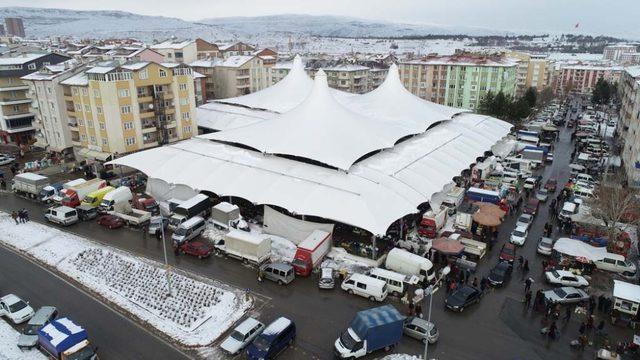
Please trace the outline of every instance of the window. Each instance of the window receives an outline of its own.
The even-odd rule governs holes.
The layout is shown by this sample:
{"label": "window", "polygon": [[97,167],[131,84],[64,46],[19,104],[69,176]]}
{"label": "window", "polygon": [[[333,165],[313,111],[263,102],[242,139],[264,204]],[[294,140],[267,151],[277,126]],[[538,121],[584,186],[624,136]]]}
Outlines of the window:
{"label": "window", "polygon": [[138,73],[139,79],[148,79],[148,73],[147,69],[145,69],[143,70]]}
{"label": "window", "polygon": [[103,145],[107,145],[108,143],[108,142],[106,138],[102,138],[102,143]]}
{"label": "window", "polygon": [[91,108],[90,105],[86,104],[84,106],[85,112],[91,112]]}
{"label": "window", "polygon": [[52,93],[52,91],[50,87],[47,87],[47,93],[50,94]]}
{"label": "window", "polygon": [[159,69],[159,76],[161,77],[165,77],[167,76],[167,72],[163,69]]}
{"label": "window", "polygon": [[95,145],[97,144],[96,139],[96,137],[95,136],[91,136],[90,139],[91,144]]}
{"label": "window", "polygon": [[125,122],[124,125],[124,129],[126,130],[133,129],[134,127],[133,122]]}
{"label": "window", "polygon": [[13,112],[16,113],[20,112],[20,106],[18,105],[13,105],[12,108],[13,108]]}
{"label": "window", "polygon": [[130,146],[135,144],[135,139],[134,137],[130,137],[125,140],[126,144],[126,145]]}
{"label": "window", "polygon": [[32,63],[28,65],[28,69],[31,70],[36,70],[36,64],[34,63]]}
{"label": "window", "polygon": [[87,125],[89,128],[93,128],[93,121],[91,120],[87,120]]}
{"label": "window", "polygon": [[187,89],[187,84],[179,84],[179,90],[184,91],[188,90]]}
{"label": "window", "polygon": [[180,116],[182,116],[182,120],[185,120],[190,119],[190,116],[189,112],[185,112]]}
{"label": "window", "polygon": [[355,285],[360,289],[366,290],[367,287],[365,283],[361,283],[359,282]]}
{"label": "window", "polygon": [[102,107],[98,106],[97,105],[96,110],[98,114],[102,114]]}
{"label": "window", "polygon": [[80,126],[84,126],[84,120],[82,119],[77,119],[77,124]]}
{"label": "window", "polygon": [[87,96],[88,95],[88,91],[87,88],[82,88],[82,92],[83,96]]}
{"label": "window", "polygon": [[78,89],[76,88],[72,88],[72,94],[74,95],[78,95]]}
{"label": "window", "polygon": [[183,128],[183,132],[186,133],[190,133],[191,131],[191,126],[186,126],[184,127]]}
{"label": "window", "polygon": [[75,104],[75,108],[76,112],[81,112],[82,110],[82,109],[81,105],[77,104]]}
{"label": "window", "polygon": [[100,98],[100,92],[97,90],[93,90],[94,97],[96,98]]}
{"label": "window", "polygon": [[184,105],[182,106],[188,105],[188,99],[186,98],[180,98],[180,105]]}
{"label": "window", "polygon": [[128,89],[120,89],[118,92],[118,96],[121,98],[126,98],[130,97],[130,93]]}
{"label": "window", "polygon": [[85,134],[81,134],[81,136],[80,136],[82,141],[86,141],[87,138]]}
{"label": "window", "polygon": [[99,126],[100,130],[105,130],[105,124],[103,123],[99,123]]}
{"label": "window", "polygon": [[128,105],[124,106],[121,106],[121,113],[124,114],[129,114],[131,111],[131,107]]}

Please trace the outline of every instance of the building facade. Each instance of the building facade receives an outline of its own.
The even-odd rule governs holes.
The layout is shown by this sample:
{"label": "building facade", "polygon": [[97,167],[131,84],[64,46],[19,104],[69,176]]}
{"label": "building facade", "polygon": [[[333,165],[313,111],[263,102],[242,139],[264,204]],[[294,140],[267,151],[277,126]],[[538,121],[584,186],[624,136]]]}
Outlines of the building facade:
{"label": "building facade", "polygon": [[263,61],[260,57],[251,55],[240,55],[238,56],[231,56],[216,64],[213,70],[214,98],[219,99],[240,96],[264,89],[270,84],[268,73],[269,69],[264,66]]}
{"label": "building facade", "polygon": [[516,96],[517,72],[517,61],[503,56],[486,56],[461,54],[450,56],[432,56],[419,60],[401,61],[399,65],[400,76],[404,86],[415,95],[421,98],[444,105],[474,110],[478,108],[480,101],[488,92],[497,93],[501,91],[506,95]]}
{"label": "building facade", "polygon": [[31,108],[32,97],[29,91],[29,85],[23,82],[22,77],[34,72],[46,65],[54,65],[70,59],[66,56],[53,53],[47,54],[27,54],[10,58],[0,58],[0,143],[10,143],[18,145],[29,144],[33,143],[35,132],[34,122],[36,115]]}
{"label": "building facade", "polygon": [[640,187],[640,66],[626,68],[622,74],[619,84],[619,91],[621,99],[620,118],[619,123],[616,130],[621,140],[622,152],[622,160],[628,184],[636,188]]}
{"label": "building facade", "polygon": [[586,94],[590,94],[599,79],[604,79],[610,82],[615,83],[619,81],[623,68],[619,66],[610,66],[586,64],[557,64],[553,77],[552,84],[555,94],[559,96],[565,95],[569,93]]}
{"label": "building facade", "polygon": [[221,54],[217,44],[210,43],[198,37],[195,41],[197,54],[196,55],[197,60],[209,59],[221,57]]}
{"label": "building facade", "polygon": [[118,66],[114,65],[96,66],[62,81],[65,106],[68,115],[73,145],[77,157],[104,161],[114,155],[133,152],[189,138],[197,133],[195,96],[193,70],[184,64],[161,64],[150,62],[141,62]]}
{"label": "building facade", "polygon": [[628,53],[633,53],[637,52],[637,47],[634,45],[609,45],[604,47],[603,52],[603,58],[606,60],[618,61],[623,54]]}
{"label": "building facade", "polygon": [[164,61],[179,63],[190,63],[197,60],[198,53],[196,41],[192,40],[180,41],[174,41],[170,40],[158,44],[152,45],[150,48],[164,56]]}
{"label": "building facade", "polygon": [[7,35],[15,36],[24,38],[25,36],[25,31],[23,21],[21,18],[5,18],[5,30]]}

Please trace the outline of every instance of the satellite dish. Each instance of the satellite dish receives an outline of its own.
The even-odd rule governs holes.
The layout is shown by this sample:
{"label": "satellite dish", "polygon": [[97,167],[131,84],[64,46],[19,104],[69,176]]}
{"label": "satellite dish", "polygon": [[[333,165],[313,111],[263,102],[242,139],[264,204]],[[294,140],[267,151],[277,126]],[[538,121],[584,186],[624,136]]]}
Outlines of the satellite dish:
{"label": "satellite dish", "polygon": [[153,109],[154,107],[154,106],[151,102],[148,106],[149,109]]}

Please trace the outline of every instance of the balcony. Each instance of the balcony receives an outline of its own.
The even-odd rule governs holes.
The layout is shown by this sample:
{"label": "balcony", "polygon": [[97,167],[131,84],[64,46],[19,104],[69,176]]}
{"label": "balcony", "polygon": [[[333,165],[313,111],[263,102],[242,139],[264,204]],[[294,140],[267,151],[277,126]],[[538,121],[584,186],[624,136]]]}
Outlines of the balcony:
{"label": "balcony", "polygon": [[152,102],[153,101],[153,97],[149,95],[143,94],[139,94],[138,97],[138,101],[139,103],[143,103]]}
{"label": "balcony", "polygon": [[155,116],[155,111],[153,110],[146,110],[140,112],[140,118],[143,119],[151,118]]}
{"label": "balcony", "polygon": [[157,140],[150,140],[148,141],[144,141],[143,144],[143,148],[150,148],[158,146],[159,144]]}
{"label": "balcony", "polygon": [[177,125],[175,120],[172,121],[168,122],[167,122],[164,127],[167,129],[175,128]]}
{"label": "balcony", "polygon": [[17,86],[0,87],[0,92],[14,91],[29,90],[29,86],[27,85],[15,85]]}
{"label": "balcony", "polygon": [[73,131],[77,131],[75,132],[79,131],[77,122],[71,122],[71,120],[68,124],[70,130]]}
{"label": "balcony", "polygon": [[22,98],[18,99],[14,98],[3,98],[1,99],[0,100],[0,105],[12,105],[29,104],[33,101],[32,100],[27,98]]}
{"label": "balcony", "polygon": [[10,118],[4,115],[6,128],[8,133],[16,133],[26,131],[34,130],[33,123],[36,117],[32,114],[27,114],[27,117],[15,118],[8,119]]}
{"label": "balcony", "polygon": [[156,97],[160,99],[164,99],[166,100],[173,99],[174,97],[173,93],[168,91],[164,91],[160,92],[156,92]]}
{"label": "balcony", "polygon": [[154,122],[150,121],[143,121],[142,124],[142,133],[149,133],[156,132],[157,130],[157,128]]}

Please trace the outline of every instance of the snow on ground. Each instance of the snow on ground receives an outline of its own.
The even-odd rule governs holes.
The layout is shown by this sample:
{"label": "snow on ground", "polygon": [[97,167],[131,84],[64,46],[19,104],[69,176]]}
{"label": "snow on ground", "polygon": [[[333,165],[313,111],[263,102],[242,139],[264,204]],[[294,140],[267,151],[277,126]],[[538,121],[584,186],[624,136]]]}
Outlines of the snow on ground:
{"label": "snow on ground", "polygon": [[380,360],[419,360],[422,358],[417,356],[405,354],[392,354],[384,357]]}
{"label": "snow on ground", "polygon": [[26,350],[21,350],[16,346],[19,335],[18,331],[17,331],[4,321],[0,319],[0,360],[45,360],[48,358],[36,349]]}
{"label": "snow on ground", "polygon": [[160,263],[131,255],[109,247],[96,244],[84,238],[64,232],[54,228],[32,222],[16,225],[7,213],[0,213],[0,241],[24,252],[53,267],[119,306],[173,339],[187,346],[198,346],[210,344],[236,322],[251,307],[251,302],[245,299],[243,292],[213,281],[175,270],[170,273],[172,296],[168,296],[165,268]]}
{"label": "snow on ground", "polygon": [[358,261],[354,259],[347,253],[345,249],[338,247],[333,247],[327,255],[324,261],[322,262],[321,267],[326,267],[331,268],[337,271],[345,270],[348,274],[357,273],[364,273],[368,271],[373,266],[369,264]]}

